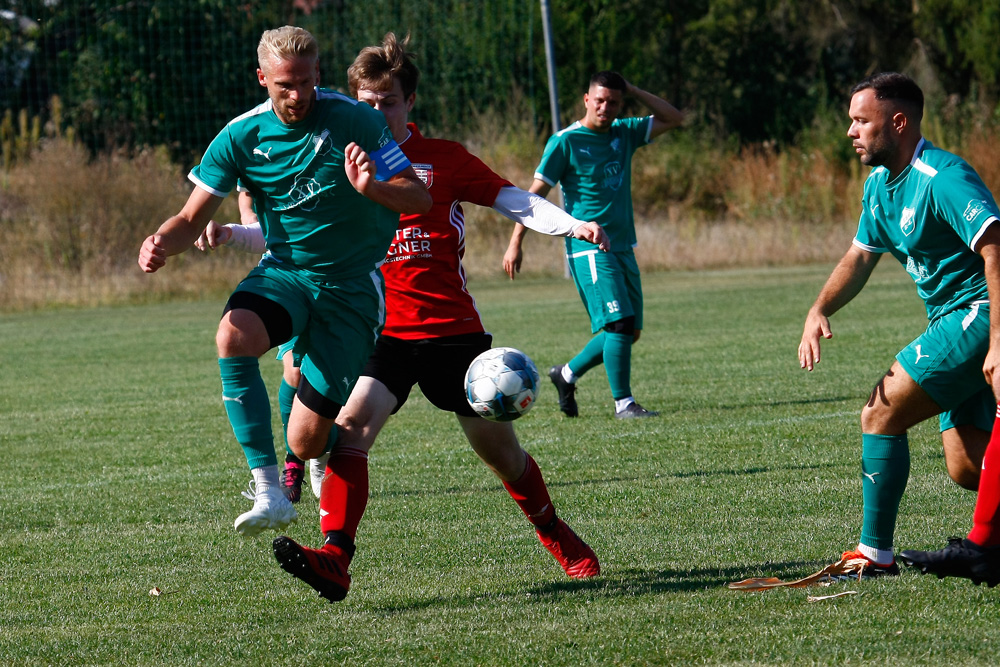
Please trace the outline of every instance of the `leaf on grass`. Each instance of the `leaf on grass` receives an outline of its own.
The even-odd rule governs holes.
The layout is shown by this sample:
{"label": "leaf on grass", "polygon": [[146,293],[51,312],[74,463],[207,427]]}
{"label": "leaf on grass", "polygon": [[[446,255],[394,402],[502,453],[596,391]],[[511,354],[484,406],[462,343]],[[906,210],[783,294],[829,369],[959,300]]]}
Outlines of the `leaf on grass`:
{"label": "leaf on grass", "polygon": [[775,577],[761,578],[752,578],[727,584],[730,590],[743,590],[747,591],[766,590],[779,587],[787,587],[798,588],[810,586],[827,584],[834,581],[834,577],[846,575],[856,576],[859,580],[868,561],[863,558],[853,558],[840,560],[807,577],[795,581],[785,582]]}
{"label": "leaf on grass", "polygon": [[149,595],[155,597],[160,596],[162,593],[161,589],[157,587],[153,587],[149,592]]}

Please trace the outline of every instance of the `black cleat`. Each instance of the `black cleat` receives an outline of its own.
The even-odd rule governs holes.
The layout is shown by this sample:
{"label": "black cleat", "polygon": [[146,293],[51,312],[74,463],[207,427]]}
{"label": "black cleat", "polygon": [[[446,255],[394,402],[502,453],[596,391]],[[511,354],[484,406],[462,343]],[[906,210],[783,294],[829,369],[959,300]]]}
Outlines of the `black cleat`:
{"label": "black cleat", "polygon": [[623,410],[615,413],[615,417],[619,419],[627,419],[640,418],[655,417],[659,415],[659,413],[655,411],[648,411],[636,402],[632,402]]}
{"label": "black cleat", "polygon": [[282,569],[314,588],[320,596],[331,602],[341,601],[345,598],[349,589],[351,580],[347,570],[347,557],[330,551],[328,546],[319,550],[301,546],[288,537],[280,536],[275,538],[272,545],[275,557]]}
{"label": "black cleat", "polygon": [[576,384],[567,382],[563,377],[562,372],[564,365],[550,367],[549,374],[550,379],[557,389],[559,405],[560,410],[568,417],[578,417],[578,407],[575,398]]}
{"label": "black cleat", "polygon": [[952,537],[944,549],[929,552],[913,550],[902,551],[900,558],[904,564],[918,569],[925,574],[935,574],[938,578],[951,577],[967,578],[977,585],[984,582],[991,588],[1000,583],[1000,546],[990,547],[983,547],[967,539]]}

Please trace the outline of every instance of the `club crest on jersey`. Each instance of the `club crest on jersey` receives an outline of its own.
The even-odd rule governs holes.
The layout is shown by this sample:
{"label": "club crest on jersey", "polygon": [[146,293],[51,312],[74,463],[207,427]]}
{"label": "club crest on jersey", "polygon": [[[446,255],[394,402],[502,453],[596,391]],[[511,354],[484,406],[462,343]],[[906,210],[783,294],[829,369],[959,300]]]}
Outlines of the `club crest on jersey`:
{"label": "club crest on jersey", "polygon": [[425,187],[430,188],[433,183],[433,164],[413,163],[412,166],[416,174],[425,185]]}
{"label": "club crest on jersey", "polygon": [[604,167],[604,179],[603,184],[605,188],[616,191],[620,188],[623,182],[623,174],[622,165],[616,161],[608,162]]}
{"label": "club crest on jersey", "polygon": [[912,234],[915,228],[915,208],[905,207],[902,211],[900,222],[900,228],[904,235],[908,236]]}
{"label": "club crest on jersey", "polygon": [[963,216],[966,221],[970,222],[974,221],[981,212],[985,210],[987,203],[985,200],[970,200]]}

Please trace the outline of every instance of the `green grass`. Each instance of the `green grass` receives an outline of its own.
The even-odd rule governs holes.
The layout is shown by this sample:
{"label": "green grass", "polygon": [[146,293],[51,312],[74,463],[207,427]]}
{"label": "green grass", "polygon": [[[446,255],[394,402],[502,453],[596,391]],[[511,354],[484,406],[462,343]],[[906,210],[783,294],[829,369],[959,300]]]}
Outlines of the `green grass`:
{"label": "green grass", "polygon": [[[641,403],[662,412],[660,419],[624,423],[614,420],[603,370],[592,371],[579,385],[580,419],[563,419],[550,386],[544,387],[538,407],[517,425],[520,438],[540,464],[560,513],[592,544],[602,559],[602,577],[582,582],[566,580],[497,482],[475,458],[451,416],[434,410],[417,392],[386,428],[371,455],[371,501],[359,537],[350,595],[332,606],[276,567],[267,535],[246,541],[235,534],[231,521],[249,506],[238,494],[250,477],[223,413],[212,340],[222,301],[8,315],[0,317],[0,453],[0,664],[478,665],[813,664],[996,664],[1000,592],[959,580],[938,580],[906,571],[898,580],[751,594],[726,590],[725,583],[751,576],[804,577],[856,544],[860,523],[858,410],[896,351],[924,327],[924,314],[911,282],[895,267],[880,268],[862,295],[833,320],[835,336],[813,374],[799,370],[795,353],[806,311],[830,268],[826,268],[646,274],[646,331],[634,351],[634,390]],[[570,282],[554,279],[472,284],[494,342],[527,350],[542,371],[572,355],[587,339],[583,312]],[[898,548],[935,548],[968,529],[974,498],[947,480],[936,424],[923,424],[911,433],[912,473],[897,530]],[[305,497],[290,536],[314,545],[320,539],[316,504]],[[843,590],[859,595],[809,604],[806,595]],[[261,364],[274,395],[281,367],[268,359]]]}

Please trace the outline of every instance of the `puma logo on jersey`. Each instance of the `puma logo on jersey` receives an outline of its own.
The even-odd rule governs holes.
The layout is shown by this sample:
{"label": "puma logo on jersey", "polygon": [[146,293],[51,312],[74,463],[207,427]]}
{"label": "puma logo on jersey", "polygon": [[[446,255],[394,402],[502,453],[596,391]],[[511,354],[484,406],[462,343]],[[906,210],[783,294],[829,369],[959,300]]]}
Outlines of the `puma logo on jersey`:
{"label": "puma logo on jersey", "polygon": [[262,151],[260,148],[254,148],[252,152],[254,156],[255,155],[259,155],[270,161],[269,154],[273,147],[268,147],[267,152]]}
{"label": "puma logo on jersey", "polygon": [[931,356],[927,354],[922,354],[922,345],[916,345],[915,350],[917,355],[916,358],[915,363],[919,363],[921,358],[928,358]]}
{"label": "puma logo on jersey", "polygon": [[591,153],[590,148],[585,146],[586,147],[581,147],[579,150],[580,153],[589,156],[587,157],[592,157]]}
{"label": "puma logo on jersey", "polygon": [[876,214],[877,209],[880,207],[880,204],[876,204],[870,208],[871,215],[874,217]]}

